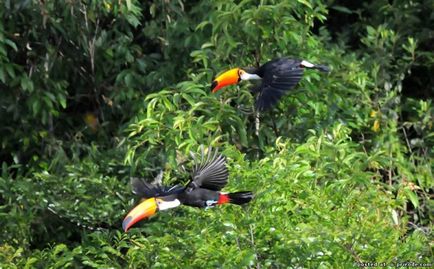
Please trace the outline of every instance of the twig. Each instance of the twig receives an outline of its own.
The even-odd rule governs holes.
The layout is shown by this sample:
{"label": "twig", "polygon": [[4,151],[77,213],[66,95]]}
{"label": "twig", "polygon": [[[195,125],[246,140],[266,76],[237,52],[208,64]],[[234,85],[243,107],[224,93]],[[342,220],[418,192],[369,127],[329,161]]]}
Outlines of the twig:
{"label": "twig", "polygon": [[410,152],[411,154],[412,152],[411,145],[410,145],[407,134],[405,130],[405,127],[404,126],[400,127],[402,128],[404,135],[407,146]]}
{"label": "twig", "polygon": [[[95,71],[95,45],[97,37],[97,35],[99,27],[99,18],[97,18],[94,33],[93,35],[88,42],[89,58],[90,63],[91,67],[92,77],[94,96],[95,94],[95,100],[98,107],[98,111],[102,121],[104,121],[104,114],[102,109],[101,108],[101,104],[99,96],[99,92],[96,86]],[[90,37],[90,33],[87,12],[87,6],[84,4],[82,4],[83,9],[80,11],[83,13],[85,21],[85,25],[87,33]]]}
{"label": "twig", "polygon": [[362,142],[361,145],[362,143],[362,148],[366,155],[367,154],[368,154],[366,149],[365,146],[365,138],[363,133],[361,133],[362,138]]}
{"label": "twig", "polygon": [[261,268],[260,264],[258,260],[258,255],[257,250],[255,244],[253,231],[252,224],[249,224],[250,241],[253,249],[254,249],[255,255],[255,259],[257,263],[256,268],[259,269]]}
{"label": "twig", "polygon": [[235,237],[236,243],[239,250],[241,251],[241,249],[238,237]]}
{"label": "twig", "polygon": [[389,185],[392,186],[392,171],[390,167],[388,170]]}
{"label": "twig", "polygon": [[361,259],[353,249],[352,246],[352,244],[346,244],[342,246],[344,247],[343,248],[347,250],[358,263],[362,262],[362,260]]}
{"label": "twig", "polygon": [[260,137],[259,136],[260,120],[260,115],[259,111],[256,111],[255,116],[255,132],[256,136]]}
{"label": "twig", "polygon": [[275,124],[274,116],[272,115],[270,116],[271,118],[273,130],[276,136],[276,138],[279,137],[279,134],[276,123]]}

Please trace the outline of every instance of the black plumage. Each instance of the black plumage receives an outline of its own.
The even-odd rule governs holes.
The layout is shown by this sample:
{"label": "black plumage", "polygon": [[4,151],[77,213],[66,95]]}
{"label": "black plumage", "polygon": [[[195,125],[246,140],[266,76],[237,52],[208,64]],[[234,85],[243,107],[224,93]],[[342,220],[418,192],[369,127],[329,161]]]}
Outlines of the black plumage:
{"label": "black plumage", "polygon": [[[301,60],[285,58],[280,58],[269,61],[258,68],[248,72],[254,74],[255,74],[262,78],[262,80],[259,86],[254,87],[252,91],[257,94],[256,99],[256,108],[260,111],[265,111],[272,107],[279,101],[282,96],[286,94],[299,83],[303,75],[304,68],[308,67],[303,65]],[[329,67],[322,65],[313,65],[311,68],[317,69],[324,72],[329,72]]]}
{"label": "black plumage", "polygon": [[176,185],[171,187],[164,186],[159,184],[152,184],[147,182],[142,179],[136,178],[132,178],[131,180],[132,192],[137,195],[144,198],[159,197],[176,195],[184,191],[185,187],[180,185]]}
{"label": "black plumage", "polygon": [[[181,204],[197,207],[208,207],[213,206],[219,203],[229,202],[237,204],[245,203],[251,200],[254,195],[250,192],[243,192],[228,194],[223,194],[219,191],[228,183],[228,178],[229,174],[226,165],[226,158],[215,149],[209,148],[207,153],[204,152],[204,148],[202,146],[200,158],[191,152],[194,163],[191,175],[191,181],[185,186],[176,185],[171,187],[148,183],[143,180],[136,178],[132,178],[131,182],[132,188],[134,193],[144,198],[148,198],[155,197],[165,201],[171,201],[178,199]],[[227,202],[223,197],[227,196]]]}
{"label": "black plumage", "polygon": [[188,185],[190,187],[196,186],[211,190],[218,191],[222,189],[228,182],[228,170],[226,166],[226,158],[222,155],[218,154],[217,148],[214,152],[210,149],[207,154],[204,153],[204,149],[205,148],[201,147],[201,154],[200,161],[192,152],[191,155],[195,163],[192,173],[192,179]]}

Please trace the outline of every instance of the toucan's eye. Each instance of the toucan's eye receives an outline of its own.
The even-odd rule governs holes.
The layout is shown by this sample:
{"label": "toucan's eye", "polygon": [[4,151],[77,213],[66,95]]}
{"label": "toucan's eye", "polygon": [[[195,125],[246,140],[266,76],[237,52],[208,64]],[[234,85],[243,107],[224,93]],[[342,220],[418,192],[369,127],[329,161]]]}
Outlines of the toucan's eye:
{"label": "toucan's eye", "polygon": [[244,71],[240,69],[238,71],[238,84],[241,80],[241,76],[243,75]]}

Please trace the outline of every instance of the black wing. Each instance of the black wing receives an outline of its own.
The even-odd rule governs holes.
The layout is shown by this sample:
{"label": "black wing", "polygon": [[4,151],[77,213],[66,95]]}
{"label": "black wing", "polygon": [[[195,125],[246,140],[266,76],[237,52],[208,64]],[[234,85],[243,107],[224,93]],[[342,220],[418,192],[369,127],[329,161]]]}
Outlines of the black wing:
{"label": "black wing", "polygon": [[204,188],[211,190],[218,191],[222,189],[226,185],[228,181],[228,170],[226,166],[226,158],[222,155],[218,153],[218,149],[213,150],[210,146],[206,155],[204,152],[204,148],[201,146],[201,155],[199,160],[192,152],[191,155],[195,162],[192,173],[192,180],[189,184],[189,186],[195,188],[199,187]]}
{"label": "black wing", "polygon": [[280,98],[296,85],[301,79],[304,71],[300,60],[296,60],[285,58],[281,58],[266,63],[258,69],[258,73],[262,78],[262,83],[260,86],[256,101],[256,106],[259,111],[263,111],[268,109],[275,105],[280,99]]}
{"label": "black wing", "polygon": [[148,198],[166,196],[174,194],[178,194],[182,192],[185,188],[185,187],[178,185],[177,185],[170,187],[165,186],[158,184],[152,184],[145,181],[145,180],[133,177],[131,180],[132,192],[137,195],[144,198]]}

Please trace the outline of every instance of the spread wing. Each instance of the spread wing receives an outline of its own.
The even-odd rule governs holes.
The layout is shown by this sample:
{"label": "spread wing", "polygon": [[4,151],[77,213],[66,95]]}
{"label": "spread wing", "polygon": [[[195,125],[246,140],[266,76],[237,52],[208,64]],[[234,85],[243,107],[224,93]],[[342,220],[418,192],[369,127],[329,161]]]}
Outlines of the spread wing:
{"label": "spread wing", "polygon": [[257,89],[258,93],[256,101],[256,106],[259,111],[263,111],[268,109],[275,105],[280,99],[280,98],[296,85],[301,79],[304,71],[300,60],[295,60],[284,58],[271,61],[265,64],[259,68],[259,72],[262,73],[262,82],[259,88]]}
{"label": "spread wing", "polygon": [[[179,193],[183,191],[185,187],[179,185],[171,186],[173,187],[164,186],[159,183],[155,184],[149,183],[142,179],[133,177],[130,182],[132,187],[132,192],[137,195],[144,198],[148,198],[166,196]],[[162,172],[157,176],[156,180],[161,182]]]}
{"label": "spread wing", "polygon": [[226,166],[226,159],[223,155],[219,154],[218,149],[214,150],[210,147],[205,155],[204,150],[205,148],[201,147],[201,155],[198,159],[195,154],[191,153],[191,155],[195,162],[192,173],[192,181],[188,184],[194,188],[199,187],[217,191],[221,190],[228,182],[228,170]]}

